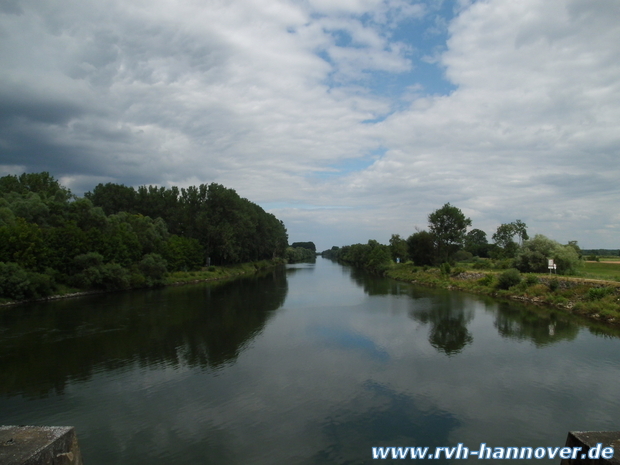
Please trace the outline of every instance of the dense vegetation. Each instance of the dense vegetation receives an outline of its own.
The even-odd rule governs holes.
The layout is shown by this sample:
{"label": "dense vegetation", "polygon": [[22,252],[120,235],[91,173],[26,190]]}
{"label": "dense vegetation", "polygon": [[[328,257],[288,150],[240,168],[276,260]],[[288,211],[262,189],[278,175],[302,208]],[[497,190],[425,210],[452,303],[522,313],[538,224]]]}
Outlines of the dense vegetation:
{"label": "dense vegetation", "polygon": [[[325,250],[322,255],[371,272],[383,274],[396,279],[432,286],[444,287],[556,306],[595,319],[613,323],[620,322],[620,284],[580,279],[558,278],[556,274],[620,280],[620,266],[613,263],[593,262],[584,267],[584,255],[575,240],[563,245],[542,235],[528,236],[526,224],[519,220],[499,226],[492,237],[494,243],[489,243],[485,232],[479,229],[466,230],[472,222],[457,208],[447,204],[429,215],[429,230],[416,231],[407,240],[394,233],[387,246],[371,240],[366,244],[357,244]],[[553,270],[554,276],[549,276],[549,260],[553,260],[557,268]]]}
{"label": "dense vegetation", "polygon": [[548,260],[553,259],[557,266],[556,272],[562,274],[575,274],[582,263],[582,254],[575,240],[564,246],[539,234],[529,239],[526,224],[520,220],[500,225],[492,237],[494,243],[490,244],[484,231],[478,229],[466,230],[473,223],[458,208],[447,203],[441,208],[428,215],[429,230],[418,230],[405,240],[396,234],[392,235],[389,245],[383,245],[372,239],[366,244],[357,244],[341,247],[336,247],[322,252],[323,256],[335,259],[369,271],[381,273],[388,269],[394,261],[405,262],[409,260],[418,266],[448,266],[458,262],[478,262],[480,267],[493,266],[501,269],[514,268],[522,272],[544,272],[548,270]]}
{"label": "dense vegetation", "polygon": [[223,265],[283,257],[288,244],[287,232],[282,222],[259,206],[241,197],[233,190],[217,184],[194,186],[185,189],[144,186],[137,189],[117,184],[100,184],[81,198],[74,195],[47,172],[0,177],[0,297],[19,300],[49,296],[62,288],[93,289],[120,289],[160,285],[168,271],[195,270],[206,264]]}

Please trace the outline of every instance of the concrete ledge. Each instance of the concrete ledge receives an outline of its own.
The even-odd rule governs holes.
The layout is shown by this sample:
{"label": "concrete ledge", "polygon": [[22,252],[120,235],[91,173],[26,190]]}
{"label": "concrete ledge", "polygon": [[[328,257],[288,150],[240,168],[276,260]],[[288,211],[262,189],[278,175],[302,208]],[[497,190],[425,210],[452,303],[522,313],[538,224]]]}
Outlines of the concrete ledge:
{"label": "concrete ledge", "polygon": [[24,426],[0,426],[0,464],[7,465],[82,465],[82,460],[75,432],[73,427],[46,427]]}
{"label": "concrete ledge", "polygon": [[[611,432],[607,431],[597,432],[580,432],[569,432],[565,446],[574,447],[582,447],[581,453],[574,459],[566,459],[561,461],[561,465],[620,465],[620,432]],[[600,442],[602,444],[601,448],[609,447],[613,447],[614,451],[614,456],[608,459],[600,458],[589,458],[588,453],[590,449],[595,449]]]}

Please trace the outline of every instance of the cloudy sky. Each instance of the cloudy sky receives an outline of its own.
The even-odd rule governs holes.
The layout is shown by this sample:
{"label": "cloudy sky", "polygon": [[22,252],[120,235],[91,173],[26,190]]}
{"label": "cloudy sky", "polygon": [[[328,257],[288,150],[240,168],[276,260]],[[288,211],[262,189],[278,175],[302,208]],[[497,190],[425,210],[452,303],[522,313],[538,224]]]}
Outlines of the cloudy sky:
{"label": "cloudy sky", "polygon": [[499,224],[522,219],[532,235],[539,232],[564,243],[576,239],[582,247],[620,248],[620,2],[616,0],[9,0],[0,0],[0,175],[48,171],[79,195],[101,182],[187,186],[217,181],[255,202],[285,222],[291,242],[313,240],[319,249],[376,239],[386,244],[393,232],[406,236],[427,225],[427,215],[447,202],[460,207],[476,226],[491,235]]}

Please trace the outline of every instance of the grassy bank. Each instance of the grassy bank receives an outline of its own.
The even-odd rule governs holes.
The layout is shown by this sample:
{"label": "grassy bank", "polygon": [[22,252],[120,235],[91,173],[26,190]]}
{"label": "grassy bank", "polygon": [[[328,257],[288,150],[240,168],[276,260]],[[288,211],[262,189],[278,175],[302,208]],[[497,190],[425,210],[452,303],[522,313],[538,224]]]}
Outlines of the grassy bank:
{"label": "grassy bank", "polygon": [[[505,298],[540,305],[549,306],[607,324],[620,325],[620,282],[600,279],[590,279],[583,277],[551,276],[547,274],[521,274],[513,270],[500,271],[480,270],[470,270],[463,268],[445,269],[417,267],[409,263],[404,264],[395,264],[385,272],[388,277],[425,286],[459,290],[501,298]],[[600,275],[595,272],[590,274],[600,278]],[[620,269],[620,265],[616,265],[616,274]]]}
{"label": "grassy bank", "polygon": [[[201,270],[184,272],[180,271],[166,274],[161,286],[181,285],[202,282],[228,279],[232,279],[239,276],[252,274],[282,264],[287,263],[282,259],[277,259],[273,260],[265,260],[232,265],[203,267]],[[116,289],[108,291],[100,289],[95,289],[87,290],[75,288],[64,285],[58,285],[58,293],[44,298],[20,301],[16,301],[4,298],[0,298],[0,306],[6,306],[29,302],[53,300],[107,292],[114,292],[122,290],[139,289],[144,287],[138,286],[132,287],[128,289]]]}
{"label": "grassy bank", "polygon": [[263,260],[263,261],[244,263],[235,265],[215,266],[206,267],[198,271],[182,272],[182,271],[171,273],[165,278],[165,285],[177,285],[200,282],[232,278],[242,275],[254,273],[286,262],[283,260]]}

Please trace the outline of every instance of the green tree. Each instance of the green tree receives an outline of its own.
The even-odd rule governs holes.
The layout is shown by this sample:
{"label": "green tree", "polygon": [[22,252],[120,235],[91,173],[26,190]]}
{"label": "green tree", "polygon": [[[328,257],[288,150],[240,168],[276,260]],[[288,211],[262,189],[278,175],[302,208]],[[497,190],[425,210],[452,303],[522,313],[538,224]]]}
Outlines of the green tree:
{"label": "green tree", "polygon": [[485,232],[479,229],[473,229],[465,235],[464,242],[464,249],[468,252],[475,256],[484,257],[488,257],[489,250],[487,236]]}
{"label": "green tree", "polygon": [[524,241],[529,239],[527,232],[527,225],[520,220],[517,220],[511,223],[502,224],[498,227],[496,233],[494,233],[492,237],[498,248],[496,255],[501,258],[514,258],[517,252],[519,247],[514,240],[515,235],[519,238],[520,244],[522,245]]}
{"label": "green tree", "polygon": [[439,262],[448,262],[450,258],[458,249],[462,247],[468,225],[471,226],[471,219],[467,218],[459,208],[446,203],[443,207],[430,214],[428,218],[429,224],[429,230],[435,239],[436,253]]}
{"label": "green tree", "polygon": [[548,271],[548,260],[552,258],[557,266],[558,274],[575,274],[578,270],[582,263],[576,250],[570,245],[563,246],[557,242],[542,235],[537,235],[532,239],[525,241],[522,247],[515,258],[515,265],[518,270],[522,272],[535,272],[542,273]]}
{"label": "green tree", "polygon": [[296,248],[303,248],[313,251],[311,252],[316,252],[316,247],[314,243],[312,242],[295,242],[291,244],[291,247]]}
{"label": "green tree", "polygon": [[426,231],[418,231],[410,236],[407,240],[408,252],[408,256],[417,266],[432,265],[435,259],[435,240],[432,234]]}
{"label": "green tree", "polygon": [[407,260],[408,256],[408,248],[406,239],[401,238],[399,234],[392,234],[390,239],[389,244],[392,260],[396,260],[398,258],[403,262]]}

